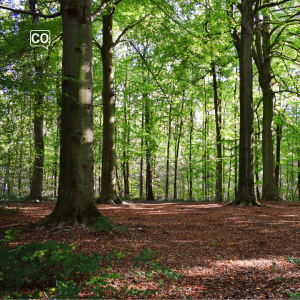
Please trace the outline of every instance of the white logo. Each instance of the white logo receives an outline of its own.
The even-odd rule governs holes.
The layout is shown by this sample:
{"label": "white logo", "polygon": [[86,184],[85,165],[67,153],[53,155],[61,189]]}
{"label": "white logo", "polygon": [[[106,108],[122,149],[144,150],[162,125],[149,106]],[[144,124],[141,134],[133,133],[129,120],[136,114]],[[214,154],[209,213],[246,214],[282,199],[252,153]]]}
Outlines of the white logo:
{"label": "white logo", "polygon": [[34,47],[43,47],[47,49],[50,45],[51,38],[51,34],[49,30],[31,30],[30,33],[30,45]]}

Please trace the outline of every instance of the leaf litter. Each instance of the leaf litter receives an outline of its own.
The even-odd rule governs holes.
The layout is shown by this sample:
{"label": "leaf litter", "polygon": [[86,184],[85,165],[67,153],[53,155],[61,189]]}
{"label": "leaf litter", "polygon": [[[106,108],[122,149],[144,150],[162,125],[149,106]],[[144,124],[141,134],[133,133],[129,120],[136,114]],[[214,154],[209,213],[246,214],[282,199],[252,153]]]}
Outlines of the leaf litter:
{"label": "leaf litter", "polygon": [[[87,228],[78,227],[39,231],[23,228],[25,223],[37,221],[52,211],[56,203],[25,203],[9,204],[14,214],[3,214],[0,223],[0,238],[3,238],[8,226],[13,223],[15,227],[21,229],[24,239],[16,242],[25,243],[40,241],[55,240],[74,244],[77,251],[97,252],[104,256],[114,251],[123,254],[123,258],[110,260],[105,258],[100,264],[102,268],[109,268],[110,272],[117,272],[122,276],[108,281],[117,290],[124,286],[145,290],[149,288],[155,290],[155,294],[143,296],[143,298],[200,299],[237,299],[289,299],[289,293],[300,292],[300,266],[288,262],[287,256],[300,258],[300,205],[283,202],[268,201],[263,203],[268,207],[236,207],[214,202],[188,202],[128,201],[120,205],[96,204],[103,216],[110,216],[113,223],[129,227],[129,231],[104,231],[97,234]],[[155,254],[153,259],[160,259],[159,263],[165,268],[173,269],[184,276],[180,279],[171,280],[162,274],[155,273],[153,277],[146,276],[147,264],[134,271],[134,258],[142,253],[144,249],[151,249]],[[91,295],[87,288],[80,293],[83,299]],[[112,292],[106,291],[105,298],[115,297]],[[128,298],[137,298],[136,295]]]}

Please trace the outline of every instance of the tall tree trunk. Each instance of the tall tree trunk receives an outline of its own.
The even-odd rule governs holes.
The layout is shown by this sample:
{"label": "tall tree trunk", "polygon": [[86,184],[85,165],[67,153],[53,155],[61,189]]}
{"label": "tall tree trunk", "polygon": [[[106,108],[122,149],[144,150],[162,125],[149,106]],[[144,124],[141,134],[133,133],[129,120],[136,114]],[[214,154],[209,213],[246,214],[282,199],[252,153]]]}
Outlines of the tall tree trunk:
{"label": "tall tree trunk", "polygon": [[192,104],[191,102],[190,117],[190,131],[189,148],[189,184],[189,199],[192,199],[193,183],[193,176],[192,159],[192,144],[193,126],[194,122],[193,117],[193,111]]}
{"label": "tall tree trunk", "polygon": [[[257,121],[258,127],[258,131],[256,135],[255,133],[255,177],[256,181],[259,181],[259,153],[258,149],[260,144],[260,120],[256,107],[255,113],[256,112]],[[256,186],[256,195],[258,202],[260,199],[260,193],[258,183]]]}
{"label": "tall tree trunk", "polygon": [[[258,164],[259,157],[258,153],[258,149],[256,149],[255,149],[255,177],[256,181],[259,181],[259,177]],[[257,200],[260,200],[260,193],[258,183],[256,186],[256,194]],[[259,142],[259,138],[260,132],[258,132],[255,136],[256,142],[256,146],[257,144],[256,148],[258,147]]]}
{"label": "tall tree trunk", "polygon": [[230,190],[231,176],[231,172],[232,156],[232,152],[230,156],[229,169],[229,176],[227,190],[227,198],[229,202],[230,199]]}
{"label": "tall tree trunk", "polygon": [[[234,130],[235,135],[234,144],[234,199],[237,199],[238,189],[238,149],[239,147],[237,141],[237,121],[236,123],[235,121]],[[234,120],[236,121],[237,119],[237,101],[236,96],[237,86],[237,82],[235,82],[234,93],[234,101],[235,105],[234,116]]]}
{"label": "tall tree trunk", "polygon": [[115,122],[114,118],[115,114],[115,95],[113,85],[113,77],[114,72],[113,65],[113,49],[112,26],[113,13],[102,16],[103,22],[103,28],[102,32],[103,36],[103,44],[101,49],[101,53],[103,69],[103,90],[102,94],[103,100],[103,136],[102,159],[102,170],[101,193],[96,202],[109,203],[121,203],[121,201],[117,194],[116,189],[115,153],[115,134],[114,132]]}
{"label": "tall tree trunk", "polygon": [[[298,173],[297,177],[299,178],[297,178],[298,182],[297,180],[298,195],[298,201],[300,201],[300,159],[298,159]],[[300,152],[298,148],[298,155],[300,154],[299,152]]]}
{"label": "tall tree trunk", "polygon": [[[177,176],[178,162],[179,150],[181,134],[182,130],[183,122],[182,116],[181,118],[179,128],[179,130],[177,140],[175,144],[175,154],[174,171],[174,199],[178,198],[177,197]],[[183,99],[182,101],[182,105],[181,110],[183,110]]]}
{"label": "tall tree trunk", "polygon": [[282,125],[277,125],[276,132],[276,160],[275,173],[275,177],[277,189],[278,195],[280,194],[279,181],[280,162],[280,152],[281,154],[280,148],[281,144],[282,130]]}
{"label": "tall tree trunk", "polygon": [[220,111],[221,100],[218,97],[217,87],[216,72],[214,64],[212,67],[213,78],[214,100],[215,115],[216,131],[217,156],[217,182],[216,201],[221,202],[223,202],[223,196],[222,177],[222,151],[220,126],[221,122],[221,117],[219,113]]}
{"label": "tall tree trunk", "polygon": [[54,211],[41,223],[45,225],[51,224],[56,226],[75,225],[79,223],[90,224],[95,223],[101,214],[95,206],[93,189],[94,185],[93,169],[94,165],[93,152],[93,109],[92,86],[92,39],[91,16],[91,0],[82,0],[78,1],[62,0],[63,44],[62,78],[61,138],[60,161],[60,167],[58,197]]}
{"label": "tall tree trunk", "polygon": [[43,127],[43,120],[44,116],[43,111],[43,104],[44,96],[42,90],[42,80],[41,74],[43,70],[41,66],[35,66],[36,76],[36,81],[37,89],[38,93],[34,102],[33,111],[34,109],[34,133],[35,155],[32,178],[31,181],[30,193],[26,200],[26,201],[33,200],[42,200],[43,180],[44,158],[44,150]]}
{"label": "tall tree trunk", "polygon": [[209,200],[208,199],[207,182],[208,177],[207,166],[207,144],[208,126],[207,127],[208,120],[208,116],[209,112],[207,110],[207,103],[206,90],[205,88],[205,92],[204,111],[204,115],[205,113],[204,120],[204,156],[203,154],[204,160],[204,183],[205,197],[205,201]]}
{"label": "tall tree trunk", "polygon": [[[54,191],[54,199],[56,199],[57,195],[57,189],[58,161],[59,154],[58,152],[60,143],[61,121],[61,83],[59,79],[58,78],[56,81],[56,93],[57,105],[59,109],[59,111],[56,120],[56,139],[54,149],[54,163],[53,167],[54,185],[53,189]],[[57,70],[57,77],[59,78],[59,73]]]}
{"label": "tall tree trunk", "polygon": [[140,187],[139,185],[140,191],[140,199],[142,199],[143,195],[143,149],[144,151],[143,147],[144,137],[143,139],[144,134],[143,136],[144,130],[144,113],[142,109],[142,129],[141,127],[142,131],[141,144],[141,151],[140,168]]}
{"label": "tall tree trunk", "polygon": [[7,198],[11,191],[10,173],[11,163],[11,148],[9,148],[7,154],[7,160],[6,167],[5,178],[4,189],[3,194],[5,194]]}
{"label": "tall tree trunk", "polygon": [[121,183],[122,184],[121,180],[119,180],[118,172],[118,168],[116,154],[115,155],[115,162],[116,162],[115,166],[115,170],[116,174],[115,173],[117,186],[118,187],[118,191],[119,195],[121,195],[122,197],[123,193],[122,191],[122,187]]}
{"label": "tall tree trunk", "polygon": [[[256,38],[255,42],[256,46],[256,54],[254,48],[253,51],[254,61],[255,61],[259,74],[259,81],[263,94],[263,124],[262,137],[263,159],[263,177],[262,200],[280,200],[276,186],[275,172],[275,168],[273,132],[273,128],[272,124],[273,120],[273,108],[274,110],[273,99],[274,93],[271,86],[272,77],[271,74],[271,51],[270,32],[269,17],[268,13],[264,12],[263,13],[265,23],[262,30],[257,27],[256,34]],[[263,4],[269,4],[270,0],[265,0]],[[256,20],[260,17],[256,16]]]}
{"label": "tall tree trunk", "polygon": [[130,133],[128,129],[127,114],[127,103],[126,105],[127,98],[124,102],[124,124],[125,122],[124,128],[123,141],[124,145],[123,152],[123,161],[122,166],[123,172],[124,190],[124,194],[125,198],[128,198],[129,196],[129,166],[128,149],[129,143]]}
{"label": "tall tree trunk", "polygon": [[54,197],[56,200],[57,194],[57,179],[58,161],[58,156],[59,138],[59,120],[57,120],[57,133],[56,142],[54,148],[54,163],[53,167],[54,179]]}
{"label": "tall tree trunk", "polygon": [[169,107],[169,114],[168,121],[169,119],[168,126],[168,133],[167,150],[167,154],[166,171],[166,186],[165,195],[165,199],[168,199],[169,197],[169,173],[170,155],[170,147],[171,131],[171,127],[172,115],[171,117],[172,110],[172,106],[170,102]]}
{"label": "tall tree trunk", "polygon": [[153,185],[152,180],[152,171],[151,154],[152,150],[151,149],[151,136],[150,115],[150,105],[148,96],[146,96],[145,109],[145,126],[147,135],[146,136],[146,187],[146,200],[154,200],[154,198],[152,186]]}
{"label": "tall tree trunk", "polygon": [[259,205],[255,198],[254,187],[254,176],[253,153],[253,102],[252,83],[253,79],[252,66],[252,48],[253,26],[253,19],[254,19],[252,7],[253,3],[252,0],[242,0],[240,8],[242,16],[240,49],[238,49],[240,65],[240,138],[239,161],[239,173],[238,194],[236,199],[231,204]]}
{"label": "tall tree trunk", "polygon": [[[20,197],[22,194],[22,180],[23,164],[23,130],[21,130],[21,143],[20,148],[19,163],[19,167],[18,184],[18,191]],[[21,123],[23,123],[23,103],[21,100]],[[24,96],[24,101],[25,99],[25,94]]]}

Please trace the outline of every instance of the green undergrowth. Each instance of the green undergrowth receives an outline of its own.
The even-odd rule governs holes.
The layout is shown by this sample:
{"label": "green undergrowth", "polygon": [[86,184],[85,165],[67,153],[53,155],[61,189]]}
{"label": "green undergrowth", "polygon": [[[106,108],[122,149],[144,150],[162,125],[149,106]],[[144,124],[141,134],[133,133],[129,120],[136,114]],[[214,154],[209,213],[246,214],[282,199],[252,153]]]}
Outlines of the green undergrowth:
{"label": "green undergrowth", "polygon": [[0,206],[0,215],[14,215],[18,213],[19,211],[20,213],[20,209],[19,207],[15,208],[11,208],[4,206]]}
{"label": "green undergrowth", "polygon": [[[15,229],[6,230],[5,238],[0,241],[0,298],[5,299],[29,299],[36,298],[59,299],[77,299],[81,298],[80,294],[83,289],[88,289],[91,294],[90,299],[100,299],[108,294],[113,298],[137,296],[144,297],[148,294],[153,294],[156,292],[148,288],[145,290],[141,290],[125,285],[116,290],[109,281],[121,278],[121,274],[112,272],[110,267],[104,269],[100,267],[101,260],[104,258],[112,265],[113,261],[124,259],[125,255],[115,250],[111,253],[106,254],[81,252],[76,253],[74,244],[59,243],[55,240],[42,243],[32,242],[28,244],[20,244],[16,243],[16,239],[21,239],[20,231]],[[142,253],[137,257],[133,258],[134,268],[124,276],[137,276],[145,277],[149,280],[155,279],[158,274],[162,274],[171,281],[180,280],[182,275],[169,268],[163,268],[160,264],[160,258],[156,258],[159,251],[154,251],[150,249],[144,249]],[[122,227],[115,227],[110,224],[111,223],[106,217],[106,222],[104,227],[95,224],[96,228],[103,230],[121,230]],[[23,288],[32,291],[30,294],[21,294]]]}
{"label": "green undergrowth", "polygon": [[[292,264],[297,264],[295,265],[300,266],[300,259],[295,258],[293,257],[287,256],[286,258],[288,262]],[[300,294],[296,292],[288,292],[288,293],[291,298],[289,298],[290,300],[295,299],[300,299]]]}
{"label": "green undergrowth", "polygon": [[21,196],[10,194],[8,195],[0,195],[0,202],[21,202],[25,200],[26,198],[25,196]]}
{"label": "green undergrowth", "polygon": [[119,225],[114,223],[110,221],[110,217],[100,216],[102,217],[99,217],[97,222],[89,227],[90,231],[96,232],[96,233],[100,231],[128,231],[129,229],[128,227]]}

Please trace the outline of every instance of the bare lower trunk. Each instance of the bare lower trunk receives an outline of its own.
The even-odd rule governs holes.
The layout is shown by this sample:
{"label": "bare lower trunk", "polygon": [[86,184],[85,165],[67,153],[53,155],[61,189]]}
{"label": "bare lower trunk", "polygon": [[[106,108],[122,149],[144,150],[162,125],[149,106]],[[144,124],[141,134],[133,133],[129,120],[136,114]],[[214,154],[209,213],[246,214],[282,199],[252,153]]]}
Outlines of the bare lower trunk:
{"label": "bare lower trunk", "polygon": [[[256,149],[255,154],[256,152],[255,159],[256,164],[255,169],[255,177],[256,181],[259,181],[258,164],[259,155],[258,154],[258,149]],[[256,194],[257,200],[260,200],[260,193],[258,184],[257,183],[256,190]],[[256,143],[257,146],[255,147],[258,147],[259,140],[259,136],[260,132],[258,132],[258,133],[255,137],[257,142]]]}
{"label": "bare lower trunk", "polygon": [[280,153],[281,153],[280,149],[281,143],[282,129],[282,125],[277,125],[276,132],[276,160],[275,173],[275,177],[276,185],[278,193],[279,194],[279,179],[280,161]]}
{"label": "bare lower trunk", "polygon": [[252,0],[242,0],[241,7],[242,19],[240,49],[238,49],[240,65],[240,138],[239,161],[239,173],[238,194],[236,199],[231,204],[259,205],[255,198],[254,187],[254,176],[253,153],[253,104],[252,83],[253,79],[252,68],[252,49],[253,21]]}
{"label": "bare lower trunk", "polygon": [[208,126],[208,116],[209,112],[207,111],[206,94],[206,89],[205,92],[205,96],[204,109],[205,113],[204,120],[204,156],[203,154],[204,162],[204,181],[205,199],[206,202],[208,200],[208,196],[207,185],[208,187],[207,181],[208,177],[207,170],[207,144]]}
{"label": "bare lower trunk", "polygon": [[[43,103],[44,95],[39,91],[34,103],[34,133],[35,155],[32,178],[31,181],[30,194],[26,200],[42,200],[43,180],[44,158],[44,150],[43,127],[43,116],[44,118],[43,109]],[[36,77],[36,84],[38,85],[37,90],[41,91],[42,78],[39,74],[43,72],[43,68],[37,65],[35,69],[37,74]]]}
{"label": "bare lower trunk", "polygon": [[[234,126],[235,139],[234,140],[234,199],[237,199],[238,187],[238,147],[239,147],[237,143],[237,127],[236,122]],[[237,120],[237,103],[236,98],[237,84],[235,81],[234,96],[235,106],[234,115],[234,119]]]}
{"label": "bare lower trunk", "polygon": [[216,72],[214,64],[212,68],[213,78],[214,100],[216,131],[216,135],[217,157],[217,182],[216,187],[217,185],[216,194],[216,201],[221,202],[223,202],[223,198],[222,177],[222,160],[221,137],[220,126],[221,122],[220,109],[221,101],[218,97],[217,89]]}
{"label": "bare lower trunk", "polygon": [[[140,197],[141,199],[143,196],[143,143],[144,141],[143,136],[142,134],[141,143],[141,152],[140,167]],[[142,133],[145,133],[143,132],[144,128],[144,114],[142,111]]]}
{"label": "bare lower trunk", "polygon": [[[181,118],[179,127],[179,131],[176,143],[175,144],[175,154],[174,171],[174,199],[178,198],[177,197],[177,176],[178,162],[179,150],[180,144],[181,132],[182,134],[183,119]],[[182,105],[181,109],[183,109],[183,104],[184,102],[182,100]]]}
{"label": "bare lower trunk", "polygon": [[91,18],[91,0],[71,1],[62,0],[62,7],[63,33],[62,92],[61,132],[60,167],[58,197],[56,205],[53,212],[42,221],[40,225],[56,225],[60,226],[69,225],[76,225],[79,223],[90,224],[94,223],[101,214],[97,209],[94,202],[94,193],[93,189],[94,185],[93,168],[94,164],[93,153],[93,109],[92,86],[92,41]]}
{"label": "bare lower trunk", "polygon": [[103,90],[102,94],[103,98],[103,136],[102,159],[101,191],[100,197],[97,200],[97,202],[108,203],[121,203],[121,201],[117,194],[116,189],[115,153],[115,134],[114,130],[115,124],[114,118],[115,114],[115,95],[113,85],[113,75],[114,71],[113,66],[113,56],[112,22],[113,14],[109,14],[107,15],[103,15],[103,44],[101,50],[103,69]]}
{"label": "bare lower trunk", "polygon": [[298,158],[298,172],[297,179],[298,181],[297,180],[298,195],[298,201],[300,201],[300,161]]}
{"label": "bare lower trunk", "polygon": [[[263,175],[262,196],[262,200],[280,200],[276,186],[275,171],[274,146],[273,135],[273,128],[272,124],[273,120],[273,98],[274,94],[271,85],[272,78],[271,73],[271,63],[272,55],[271,57],[270,27],[268,20],[270,19],[268,14],[265,10],[263,13],[265,23],[262,30],[258,24],[256,30],[255,49],[253,49],[253,57],[259,73],[259,83],[263,93],[263,127],[262,131],[263,165]],[[270,0],[264,0],[264,4],[269,4]],[[256,15],[256,19],[259,19],[259,15]]]}
{"label": "bare lower trunk", "polygon": [[129,196],[129,163],[128,150],[129,142],[130,133],[128,129],[127,118],[127,111],[126,106],[126,102],[125,100],[124,107],[125,107],[124,118],[125,126],[123,138],[124,145],[123,156],[123,162],[122,166],[123,170],[124,190],[124,194],[125,198],[128,198]]}
{"label": "bare lower trunk", "polygon": [[192,144],[193,126],[193,110],[191,106],[190,115],[190,132],[189,149],[189,184],[189,199],[192,199],[193,183],[193,176],[192,159]]}
{"label": "bare lower trunk", "polygon": [[[262,200],[280,200],[275,183],[276,182],[275,175],[275,168],[273,131],[273,108],[274,110],[273,98],[274,94],[272,90],[271,83],[272,79],[271,72],[271,63],[272,55],[271,57],[270,25],[268,24],[269,16],[268,14],[264,12],[264,19],[266,22],[262,31],[263,49],[262,66],[259,70],[261,71],[261,76],[260,80],[261,86],[263,93],[263,179]],[[269,0],[265,0],[263,4],[268,4],[271,2]]]}
{"label": "bare lower trunk", "polygon": [[154,198],[152,186],[152,171],[151,154],[152,150],[151,149],[151,136],[150,115],[150,105],[148,97],[146,95],[145,114],[145,126],[147,135],[146,136],[146,164],[146,200],[154,200]]}
{"label": "bare lower trunk", "polygon": [[169,172],[170,154],[170,148],[171,130],[171,122],[172,118],[171,114],[172,110],[172,106],[170,103],[169,108],[169,116],[168,129],[168,133],[167,150],[167,154],[166,171],[166,183],[165,198],[168,199],[169,197]]}

